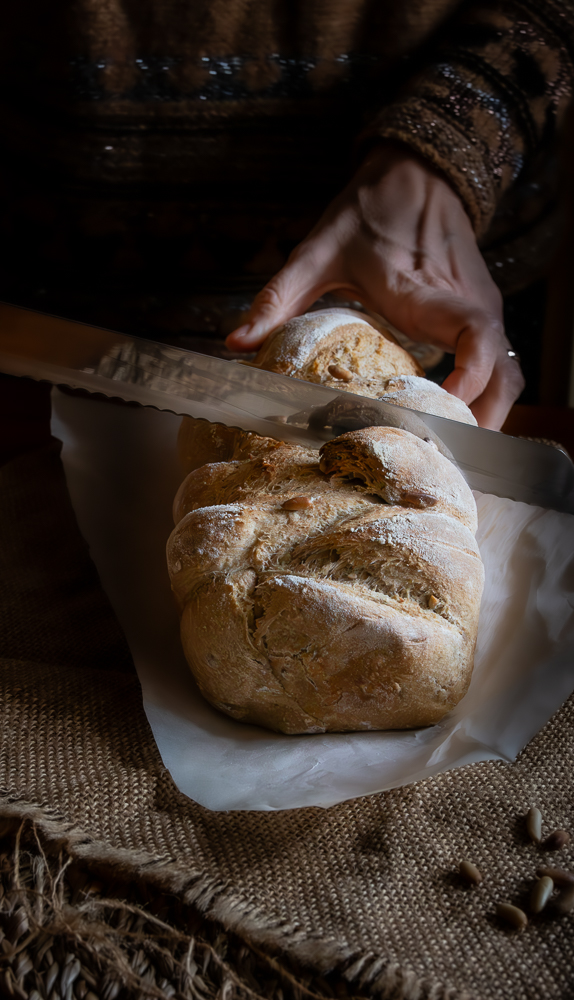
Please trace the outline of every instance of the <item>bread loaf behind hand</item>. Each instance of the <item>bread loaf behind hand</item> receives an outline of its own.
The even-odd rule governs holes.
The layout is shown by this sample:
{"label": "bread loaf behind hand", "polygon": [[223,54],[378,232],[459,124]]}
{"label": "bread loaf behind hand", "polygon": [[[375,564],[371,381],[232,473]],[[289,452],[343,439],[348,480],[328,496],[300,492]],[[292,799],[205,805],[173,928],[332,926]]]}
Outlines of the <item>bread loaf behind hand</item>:
{"label": "bread loaf behind hand", "polygon": [[[435,723],[462,697],[470,680],[483,575],[475,539],[476,511],[470,490],[456,468],[427,443],[402,430],[376,427],[346,434],[324,446],[321,453],[226,428],[188,421],[180,442],[189,463],[202,462],[184,481],[174,504],[175,529],[168,543],[168,567],[179,606],[184,650],[200,688],[211,703],[233,717],[287,733],[404,728]],[[338,378],[343,361],[365,373],[367,356],[376,370],[371,381],[385,382],[381,359],[391,342],[393,366],[412,377],[413,359],[380,333],[334,312],[291,320],[255,360],[262,367],[298,365],[293,373],[311,375],[316,382]]]}

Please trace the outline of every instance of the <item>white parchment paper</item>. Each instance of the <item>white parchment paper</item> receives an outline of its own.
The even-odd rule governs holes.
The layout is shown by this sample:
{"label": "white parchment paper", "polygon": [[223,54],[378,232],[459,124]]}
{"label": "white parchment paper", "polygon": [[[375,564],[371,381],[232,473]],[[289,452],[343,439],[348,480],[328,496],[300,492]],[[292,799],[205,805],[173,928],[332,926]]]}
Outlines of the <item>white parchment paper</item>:
{"label": "white parchment paper", "polygon": [[401,785],[459,765],[489,759],[512,760],[574,689],[574,517],[476,493],[479,515],[478,538],[486,573],[473,680],[465,699],[439,725],[422,730],[403,732],[284,736],[239,723],[212,709],[198,692],[181,652],[178,625],[165,564],[165,543],[172,528],[171,503],[181,478],[174,447],[180,418],[167,413],[66,396],[54,390],[53,432],[64,442],[63,458],[74,509],[107,593],[126,634],[143,687],[145,709],[164,762],[181,791],[212,810],[273,810],[313,805],[326,807],[345,799]]}

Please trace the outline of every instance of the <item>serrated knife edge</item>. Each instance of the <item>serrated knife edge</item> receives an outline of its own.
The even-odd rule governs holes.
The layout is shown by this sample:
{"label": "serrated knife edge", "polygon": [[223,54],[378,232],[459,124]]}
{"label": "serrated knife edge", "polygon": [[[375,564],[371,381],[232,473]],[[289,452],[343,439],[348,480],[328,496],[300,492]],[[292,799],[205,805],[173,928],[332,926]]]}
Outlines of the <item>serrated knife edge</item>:
{"label": "serrated knife edge", "polygon": [[[158,409],[198,417],[315,448],[342,431],[340,424],[318,430],[309,425],[310,416],[336,405],[338,410],[353,411],[354,426],[364,410],[369,418],[362,426],[375,423],[399,427],[435,441],[440,450],[458,463],[471,488],[574,514],[574,465],[565,454],[554,448],[395,405],[202,354],[7,304],[0,302],[0,369],[9,374],[30,377],[127,400]],[[285,422],[296,417],[299,425]],[[72,364],[61,363],[69,356]],[[305,413],[308,425],[301,422]],[[127,360],[132,355],[136,363]]]}

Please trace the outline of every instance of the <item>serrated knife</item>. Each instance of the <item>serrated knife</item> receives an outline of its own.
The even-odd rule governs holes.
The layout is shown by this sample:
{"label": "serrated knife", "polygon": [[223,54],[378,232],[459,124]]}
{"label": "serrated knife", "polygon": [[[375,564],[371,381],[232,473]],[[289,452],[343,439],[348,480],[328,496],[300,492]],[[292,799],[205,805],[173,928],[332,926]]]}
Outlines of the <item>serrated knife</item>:
{"label": "serrated knife", "polygon": [[558,449],[398,406],[236,363],[0,302],[0,370],[8,374],[32,378],[142,404],[182,415],[186,414],[314,448],[345,430],[374,425],[400,427],[435,443],[441,452],[457,463],[472,489],[574,514],[574,464]]}

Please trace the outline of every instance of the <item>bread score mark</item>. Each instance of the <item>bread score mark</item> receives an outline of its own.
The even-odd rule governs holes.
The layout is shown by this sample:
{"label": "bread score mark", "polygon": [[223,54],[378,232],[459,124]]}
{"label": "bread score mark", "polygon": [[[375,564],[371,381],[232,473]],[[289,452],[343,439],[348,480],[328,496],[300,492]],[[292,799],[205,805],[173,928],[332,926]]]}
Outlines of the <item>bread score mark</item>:
{"label": "bread score mark", "polygon": [[[470,680],[484,573],[475,540],[476,511],[472,494],[457,470],[432,445],[396,428],[371,427],[345,434],[324,446],[321,453],[238,430],[185,419],[178,440],[179,453],[191,475],[184,481],[174,504],[175,529],[168,545],[168,566],[181,613],[182,643],[194,676],[209,701],[233,717],[285,733],[405,728],[435,723],[462,698]],[[475,421],[465,404],[425,379],[416,362],[387,334],[353,311],[332,310],[296,318],[268,337],[253,365],[340,389],[316,419],[334,426],[353,411],[369,424],[379,419],[372,397],[471,423]]]}
{"label": "bread score mark", "polygon": [[[404,497],[405,485],[389,457],[404,430],[372,428],[368,464],[363,464],[366,432],[354,432],[335,442],[321,462],[327,469],[304,467],[306,474],[317,477],[312,504],[287,513],[278,502],[278,485],[292,490],[294,470],[273,457],[274,478],[263,483],[260,476],[269,465],[261,458],[228,464],[217,463],[193,473],[180,492],[179,509],[212,493],[243,497],[245,479],[258,483],[249,503],[216,504],[187,511],[174,529],[167,549],[173,584],[185,625],[185,651],[206,697],[234,717],[291,732],[388,728],[431,724],[457,702],[468,675],[461,669],[475,640],[463,613],[465,604],[482,582],[482,569],[475,540],[447,487],[431,507],[375,502],[378,495]],[[252,687],[241,682],[241,705],[229,700],[230,662],[239,646]],[[201,624],[206,607],[221,629],[204,631]],[[358,476],[375,498],[359,492],[344,479]],[[381,448],[381,437],[390,432],[391,450]],[[438,683],[436,663],[449,681]],[[438,636],[428,620],[442,621]],[[421,671],[425,657],[436,669]],[[283,526],[286,512],[290,518],[288,534]],[[415,488],[412,473],[406,491]],[[368,702],[372,716],[364,717]]]}

